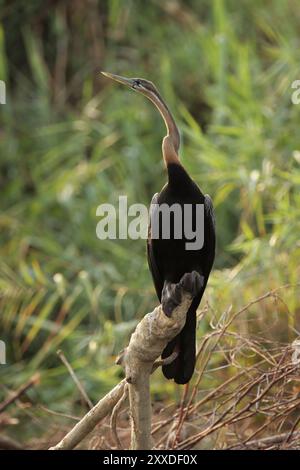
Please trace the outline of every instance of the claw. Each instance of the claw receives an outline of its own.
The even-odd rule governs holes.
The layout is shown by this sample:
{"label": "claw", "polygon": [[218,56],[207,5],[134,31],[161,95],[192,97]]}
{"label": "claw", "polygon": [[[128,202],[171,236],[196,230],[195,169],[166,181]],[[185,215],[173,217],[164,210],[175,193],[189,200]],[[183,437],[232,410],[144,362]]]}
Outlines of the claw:
{"label": "claw", "polygon": [[173,310],[180,304],[182,296],[182,290],[189,293],[194,297],[198,295],[204,284],[204,277],[197,272],[193,271],[190,273],[185,273],[182,277],[179,283],[175,284],[165,281],[164,286],[162,293],[161,303],[163,311],[167,317],[171,317]]}
{"label": "claw", "polygon": [[161,302],[163,311],[164,312],[166,316],[171,317],[171,315],[174,309],[180,304],[181,300],[181,289],[179,285],[177,284],[172,284],[166,281],[165,281],[163,290],[162,294],[162,298]]}
{"label": "claw", "polygon": [[204,277],[197,272],[195,271],[190,272],[192,273],[185,273],[182,277],[179,284],[181,285],[182,289],[189,293],[194,297],[198,294],[202,288],[204,284]]}

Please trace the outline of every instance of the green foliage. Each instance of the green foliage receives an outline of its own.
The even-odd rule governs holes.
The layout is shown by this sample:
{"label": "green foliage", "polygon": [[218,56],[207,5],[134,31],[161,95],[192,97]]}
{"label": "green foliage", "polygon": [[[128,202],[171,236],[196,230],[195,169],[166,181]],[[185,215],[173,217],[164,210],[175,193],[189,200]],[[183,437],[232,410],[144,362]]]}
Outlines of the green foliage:
{"label": "green foliage", "polygon": [[[146,262],[145,242],[131,240],[99,241],[96,237],[96,207],[103,202],[117,203],[119,195],[127,195],[129,203],[148,203],[165,182],[160,147],[165,128],[152,106],[141,97],[105,80],[98,72],[105,70],[129,76],[142,76],[156,83],[175,115],[182,133],[182,161],[203,190],[212,196],[216,210],[218,249],[215,268],[205,298],[218,316],[231,304],[237,308],[268,290],[286,283],[295,284],[299,278],[300,254],[300,161],[299,106],[291,104],[292,82],[300,78],[299,9],[297,0],[249,1],[131,1],[65,2],[35,2],[1,2],[0,31],[0,79],[7,81],[7,104],[0,107],[1,226],[0,269],[1,308],[0,336],[8,345],[8,365],[1,367],[1,383],[15,389],[38,369],[42,375],[38,398],[51,408],[64,410],[74,390],[67,372],[54,353],[61,347],[92,398],[96,400],[119,379],[113,358],[125,344],[138,318],[152,309],[156,301]],[[285,294],[289,327],[296,328],[299,303],[295,287]],[[275,310],[252,310],[261,323],[280,318],[282,307]],[[200,324],[199,335],[209,328],[208,322]],[[161,391],[161,377],[156,373],[156,388]],[[282,331],[278,329],[278,340],[289,340]]]}

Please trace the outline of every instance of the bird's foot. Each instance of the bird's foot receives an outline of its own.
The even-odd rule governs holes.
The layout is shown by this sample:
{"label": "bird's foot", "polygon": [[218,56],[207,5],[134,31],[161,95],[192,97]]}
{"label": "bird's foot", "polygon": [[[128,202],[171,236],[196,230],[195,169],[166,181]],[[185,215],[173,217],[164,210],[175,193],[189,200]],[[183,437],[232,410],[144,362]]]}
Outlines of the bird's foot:
{"label": "bird's foot", "polygon": [[204,284],[204,277],[195,271],[190,272],[183,275],[179,283],[175,284],[165,281],[164,286],[162,293],[162,297],[161,301],[162,309],[166,316],[171,317],[172,313],[177,306],[181,303],[182,295],[182,291],[190,293],[192,297],[195,297],[200,291]]}
{"label": "bird's foot", "polygon": [[181,288],[179,284],[173,284],[169,282],[165,281],[162,293],[162,296],[161,303],[163,311],[167,317],[171,317],[173,310],[180,304],[181,300]]}
{"label": "bird's foot", "polygon": [[204,284],[204,277],[201,275],[196,271],[192,271],[191,273],[185,273],[182,277],[179,283],[183,290],[189,293],[194,297],[198,295]]}

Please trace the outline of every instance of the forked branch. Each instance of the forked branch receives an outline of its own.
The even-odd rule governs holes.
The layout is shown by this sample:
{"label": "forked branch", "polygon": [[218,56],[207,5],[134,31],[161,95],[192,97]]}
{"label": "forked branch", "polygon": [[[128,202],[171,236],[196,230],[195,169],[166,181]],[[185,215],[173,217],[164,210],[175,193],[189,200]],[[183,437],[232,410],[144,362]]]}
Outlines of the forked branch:
{"label": "forked branch", "polygon": [[192,272],[184,275],[178,284],[165,284],[162,295],[162,304],[149,313],[140,321],[131,337],[129,344],[120,357],[118,363],[124,367],[125,373],[125,379],[121,382],[94,406],[68,434],[55,446],[50,450],[72,449],[87,436],[104,417],[111,413],[118,402],[123,396],[125,384],[128,382],[130,407],[132,422],[131,449],[151,449],[152,445],[151,438],[151,408],[150,385],[150,375],[157,366],[156,360],[161,354],[168,342],[172,340],[182,329],[186,320],[186,314],[194,297],[198,294],[201,284],[201,279],[198,273]]}

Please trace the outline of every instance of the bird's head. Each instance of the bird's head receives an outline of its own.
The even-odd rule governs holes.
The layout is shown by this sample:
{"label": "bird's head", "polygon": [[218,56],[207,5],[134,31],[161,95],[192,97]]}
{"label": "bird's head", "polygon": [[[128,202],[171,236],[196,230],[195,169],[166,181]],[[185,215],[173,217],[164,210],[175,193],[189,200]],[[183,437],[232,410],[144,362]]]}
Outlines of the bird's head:
{"label": "bird's head", "polygon": [[178,129],[174,120],[168,107],[155,86],[152,82],[141,78],[128,78],[105,72],[100,72],[105,76],[124,85],[145,96],[151,101],[152,101],[162,116],[165,122],[168,131],[167,135],[168,139],[164,139],[163,144],[163,150],[165,161],[171,162],[171,157],[166,156],[167,150],[164,153],[164,143],[171,142],[173,150],[173,153],[176,157],[176,162],[178,162],[178,155],[177,155],[180,143],[180,138]]}
{"label": "bird's head", "polygon": [[158,91],[152,82],[141,78],[128,78],[106,72],[100,72],[105,76],[126,86],[132,89],[137,92],[142,94],[151,99],[151,97],[155,96],[159,96]]}

